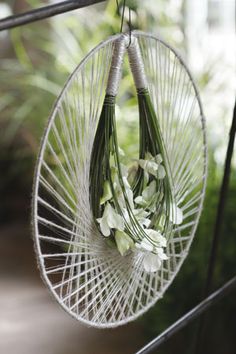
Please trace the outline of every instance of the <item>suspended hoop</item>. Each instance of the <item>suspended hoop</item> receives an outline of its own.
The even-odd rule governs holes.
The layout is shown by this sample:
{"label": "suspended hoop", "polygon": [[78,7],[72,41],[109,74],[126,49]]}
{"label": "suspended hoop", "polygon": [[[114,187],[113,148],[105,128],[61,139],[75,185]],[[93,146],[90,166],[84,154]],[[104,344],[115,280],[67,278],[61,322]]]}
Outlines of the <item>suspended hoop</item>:
{"label": "suspended hoop", "polygon": [[140,253],[134,251],[122,257],[117,250],[109,247],[96,226],[91,209],[89,196],[90,190],[89,177],[92,150],[97,127],[108,82],[108,70],[111,66],[115,44],[123,35],[116,35],[103,42],[90,52],[72,74],[56,102],[43,138],[36,167],[33,191],[33,227],[36,253],[43,279],[61,306],[75,318],[95,327],[112,327],[124,324],[135,319],[149,309],[164,293],[175,277],[188,253],[198,222],[205,192],[207,163],[205,122],[197,89],[187,68],[176,52],[163,41],[154,36],[135,31],[131,35],[137,39],[145,71],[148,88],[159,124],[169,162],[169,167],[173,182],[172,190],[176,203],[183,211],[183,222],[179,225],[175,225],[167,244],[166,253],[168,257],[157,272],[149,273],[142,266],[143,257]]}

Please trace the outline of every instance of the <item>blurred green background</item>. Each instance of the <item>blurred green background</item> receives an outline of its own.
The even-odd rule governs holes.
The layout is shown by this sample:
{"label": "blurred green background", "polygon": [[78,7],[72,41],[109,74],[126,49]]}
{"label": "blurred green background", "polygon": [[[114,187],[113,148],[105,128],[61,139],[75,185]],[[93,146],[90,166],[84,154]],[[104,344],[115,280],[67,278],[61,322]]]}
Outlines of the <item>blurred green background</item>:
{"label": "blurred green background", "polygon": [[[235,0],[126,0],[132,11],[132,26],[159,35],[177,49],[189,66],[199,87],[207,120],[209,152],[209,175],[205,204],[199,227],[189,255],[176,279],[161,301],[139,320],[125,328],[106,332],[83,328],[77,332],[78,324],[60,312],[61,317],[57,318],[58,307],[52,301],[40,282],[34,258],[30,232],[30,207],[33,172],[40,140],[54,101],[68,76],[88,51],[109,35],[119,32],[120,20],[115,0],[19,28],[0,33],[0,191],[1,195],[0,212],[1,243],[0,248],[1,265],[0,296],[4,310],[0,319],[0,353],[48,354],[81,353],[131,353],[159,333],[198,302],[201,298],[205,279],[227,143],[233,108],[235,89]],[[202,353],[228,354],[235,353],[236,313],[235,291],[209,311]],[[236,165],[234,156],[227,202],[221,236],[213,288],[218,287],[236,273],[236,220],[235,216],[236,196]],[[194,353],[195,336],[197,325],[196,321],[166,343],[158,352],[163,354],[182,353]],[[0,17],[41,6],[42,2],[35,0],[0,2]],[[40,323],[41,318],[47,311],[51,312],[50,320]],[[58,337],[63,333],[63,345],[58,345]],[[70,330],[70,335],[64,333],[65,327]],[[53,339],[51,335],[57,323]],[[42,335],[37,337],[36,328]],[[132,136],[132,123],[129,128]],[[40,302],[46,306],[40,308]]]}

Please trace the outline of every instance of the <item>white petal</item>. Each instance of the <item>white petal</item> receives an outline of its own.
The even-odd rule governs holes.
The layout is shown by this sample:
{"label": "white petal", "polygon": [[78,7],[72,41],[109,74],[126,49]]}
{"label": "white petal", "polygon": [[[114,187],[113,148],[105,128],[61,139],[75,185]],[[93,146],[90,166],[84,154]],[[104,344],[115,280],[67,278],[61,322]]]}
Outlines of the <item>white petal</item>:
{"label": "white petal", "polygon": [[155,249],[156,252],[158,257],[162,260],[167,260],[168,258],[166,254],[164,252],[163,248],[159,247]]}
{"label": "white petal", "polygon": [[143,199],[148,202],[151,201],[156,192],[156,181],[152,181],[149,185],[149,186],[145,188],[142,194]]}
{"label": "white petal", "polygon": [[148,240],[144,238],[141,242],[140,244],[140,248],[145,251],[149,251],[149,252],[153,251],[153,246]]}
{"label": "white petal", "polygon": [[127,195],[130,208],[133,210],[134,208],[133,193],[131,189],[127,190],[126,191]]}
{"label": "white petal", "polygon": [[123,217],[116,213],[114,213],[111,219],[110,217],[109,220],[108,225],[112,228],[114,228],[118,230],[123,231],[124,229],[124,222]]}
{"label": "white petal", "polygon": [[108,205],[106,205],[104,210],[103,215],[102,217],[97,219],[97,221],[100,225],[100,228],[103,235],[107,237],[108,236],[110,235],[110,229],[108,223],[108,219],[107,221],[109,210],[109,203],[106,204]]}
{"label": "white petal", "polygon": [[127,196],[129,204],[132,210],[133,208],[134,210],[133,194],[133,192],[126,177],[123,177],[123,181],[124,183],[125,189]]}
{"label": "white petal", "polygon": [[107,207],[107,211],[108,209],[107,216],[107,223],[110,228],[114,228],[119,230],[122,231],[124,230],[124,221],[121,215],[118,214],[112,207],[108,202]]}
{"label": "white petal", "polygon": [[147,162],[149,162],[143,159],[142,159],[138,160],[138,161],[141,168],[146,169],[147,165]]}
{"label": "white petal", "polygon": [[146,227],[146,228],[150,225],[151,221],[151,220],[146,217],[150,214],[150,213],[146,211],[143,209],[135,209],[134,208],[133,213],[137,220],[141,225]]}
{"label": "white petal", "polygon": [[129,224],[130,222],[130,217],[128,212],[126,208],[122,208],[122,212],[124,220]]}
{"label": "white petal", "polygon": [[109,223],[109,225],[110,227],[118,230],[123,231],[125,227],[124,225],[124,221],[121,215],[117,214],[113,214],[112,221],[110,218]]}
{"label": "white petal", "polygon": [[99,222],[101,231],[104,236],[107,237],[110,235],[110,229],[107,223],[106,218],[101,218],[96,220]]}
{"label": "white petal", "polygon": [[162,263],[160,259],[157,255],[151,253],[147,253],[144,257],[143,260],[143,264],[145,271],[150,273],[151,272],[155,272],[160,269]]}
{"label": "white petal", "polygon": [[104,212],[103,213],[103,217],[101,218],[107,218],[109,214],[111,209],[113,208],[111,206],[108,202],[105,206]]}
{"label": "white petal", "polygon": [[145,155],[145,160],[153,160],[154,158],[150,152],[147,152]]}
{"label": "white petal", "polygon": [[160,164],[157,172],[157,178],[159,179],[163,179],[166,175],[165,168],[161,165]]}
{"label": "white petal", "polygon": [[146,218],[142,218],[144,219],[139,219],[139,222],[144,226],[147,228],[150,226],[151,220],[150,220]]}
{"label": "white petal", "polygon": [[146,218],[150,213],[141,208],[137,209],[134,209],[133,212],[137,219],[142,218]]}
{"label": "white petal", "polygon": [[136,242],[138,243],[135,243],[135,246],[137,249],[141,249],[141,247],[140,243]]}
{"label": "white petal", "polygon": [[145,206],[146,203],[142,196],[139,196],[135,198],[135,203],[137,203],[137,204]]}
{"label": "white petal", "polygon": [[156,163],[152,161],[148,161],[146,168],[147,172],[148,172],[154,176],[156,177],[157,176],[158,164],[156,164]]}
{"label": "white petal", "polygon": [[159,154],[155,156],[155,160],[157,164],[161,164],[163,160],[161,154]]}
{"label": "white petal", "polygon": [[[144,171],[149,173],[150,174],[154,175],[155,177],[157,176],[158,164],[157,164],[151,154],[149,159],[146,158],[145,160],[143,159],[138,160],[140,166]],[[147,158],[147,155],[146,156]]]}
{"label": "white petal", "polygon": [[122,256],[125,255],[130,248],[133,248],[134,244],[133,240],[125,233],[121,231],[116,231],[115,235],[115,239],[116,241],[117,247],[119,251]]}
{"label": "white petal", "polygon": [[127,205],[126,204],[125,201],[124,196],[121,190],[120,189],[116,191],[116,196],[120,207],[123,208]]}
{"label": "white petal", "polygon": [[153,242],[157,244],[157,245],[162,247],[166,247],[166,238],[161,235],[160,231],[156,231],[152,229],[149,229],[145,230],[145,231],[150,238],[151,238]]}

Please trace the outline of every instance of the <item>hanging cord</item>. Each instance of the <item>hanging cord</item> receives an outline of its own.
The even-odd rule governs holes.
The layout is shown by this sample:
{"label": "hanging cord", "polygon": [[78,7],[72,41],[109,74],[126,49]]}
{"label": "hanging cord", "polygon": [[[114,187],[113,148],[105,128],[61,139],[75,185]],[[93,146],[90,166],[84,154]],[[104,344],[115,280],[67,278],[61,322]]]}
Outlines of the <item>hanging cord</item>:
{"label": "hanging cord", "polygon": [[[127,23],[129,30],[129,43],[127,47],[128,48],[130,47],[132,38],[131,39],[132,25],[132,21],[131,10],[129,6],[128,11],[129,9],[129,15]],[[126,4],[126,0],[123,1],[123,2],[121,18],[120,33],[124,32],[123,31],[124,19]],[[119,13],[119,5],[118,0],[116,0],[116,4],[118,13]]]}
{"label": "hanging cord", "polygon": [[132,27],[131,14],[131,10],[129,6],[129,17],[128,21],[129,33],[129,43],[127,48],[129,48],[131,44],[131,37]]}
{"label": "hanging cord", "polygon": [[[123,30],[124,16],[126,4],[126,0],[123,1],[122,13],[121,18],[120,32],[121,34]],[[118,0],[116,0],[117,11],[120,16],[120,14],[119,5]]]}
{"label": "hanging cord", "polygon": [[124,0],[123,5],[122,13],[121,22],[120,31],[122,34],[123,29],[124,19],[125,10],[126,4],[126,0]]}

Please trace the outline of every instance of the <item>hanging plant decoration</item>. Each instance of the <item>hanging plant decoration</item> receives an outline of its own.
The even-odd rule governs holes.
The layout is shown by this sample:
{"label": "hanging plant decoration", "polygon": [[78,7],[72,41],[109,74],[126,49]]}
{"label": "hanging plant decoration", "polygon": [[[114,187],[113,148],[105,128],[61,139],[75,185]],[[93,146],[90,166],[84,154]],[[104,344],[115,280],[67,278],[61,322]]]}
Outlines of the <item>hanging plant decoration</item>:
{"label": "hanging plant decoration", "polygon": [[[122,34],[111,37],[92,50],[71,75],[56,103],[44,135],[36,169],[33,196],[33,222],[36,250],[44,280],[60,304],[74,317],[90,325],[98,327],[111,327],[123,324],[135,319],[153,305],[164,293],[173,280],[187,254],[197,226],[204,197],[206,177],[206,143],[204,119],[198,93],[188,70],[182,60],[170,46],[154,36],[133,30],[131,34]],[[136,90],[139,128],[139,155],[129,159],[119,145],[119,137],[115,112],[117,95],[119,91],[125,59],[128,59]]]}

